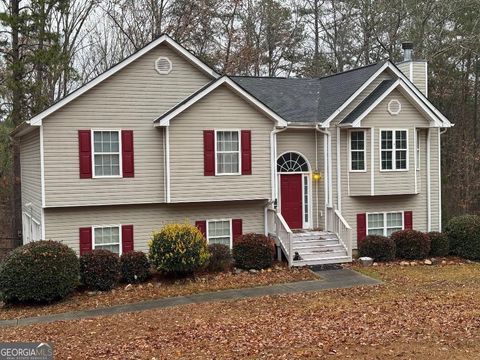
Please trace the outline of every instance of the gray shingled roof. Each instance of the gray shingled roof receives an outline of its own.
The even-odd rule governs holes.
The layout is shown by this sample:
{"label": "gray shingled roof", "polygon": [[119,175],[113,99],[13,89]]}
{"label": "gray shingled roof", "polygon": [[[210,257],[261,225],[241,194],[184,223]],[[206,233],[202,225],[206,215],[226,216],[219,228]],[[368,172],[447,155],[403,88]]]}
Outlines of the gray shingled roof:
{"label": "gray shingled roof", "polygon": [[391,79],[387,80],[383,80],[364,100],[353,110],[341,121],[341,124],[351,124],[383,94],[395,83],[396,79]]}
{"label": "gray shingled roof", "polygon": [[282,78],[256,77],[242,77],[232,76],[231,79],[274,111],[288,122],[323,122],[332,114],[372,76],[385,62],[379,63],[316,79]]}

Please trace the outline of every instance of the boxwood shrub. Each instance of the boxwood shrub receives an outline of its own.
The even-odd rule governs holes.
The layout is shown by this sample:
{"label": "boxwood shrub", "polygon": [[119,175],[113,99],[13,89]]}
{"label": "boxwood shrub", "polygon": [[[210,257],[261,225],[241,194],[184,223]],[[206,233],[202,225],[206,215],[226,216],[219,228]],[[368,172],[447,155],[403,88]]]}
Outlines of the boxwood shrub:
{"label": "boxwood shrub", "polygon": [[120,264],[118,255],[108,250],[97,249],[85,254],[80,257],[80,270],[82,283],[88,288],[93,290],[106,291],[112,289],[118,282],[120,275]]}
{"label": "boxwood shrub", "polygon": [[55,241],[36,241],[15,249],[5,258],[0,266],[0,298],[7,303],[22,302],[49,302],[63,298],[73,291],[78,284],[79,278],[79,261],[74,251],[67,246]]}
{"label": "boxwood shrub", "polygon": [[159,271],[181,275],[189,274],[205,265],[209,257],[206,240],[202,234],[195,226],[186,223],[184,224],[169,224],[165,226],[159,231],[153,233],[149,245],[149,255],[152,265]]}
{"label": "boxwood shrub", "polygon": [[122,281],[128,283],[138,283],[146,281],[150,275],[150,264],[147,257],[145,253],[138,251],[133,251],[121,255],[120,259],[121,275]]}
{"label": "boxwood shrub", "polygon": [[225,245],[221,244],[209,244],[208,247],[208,251],[210,255],[206,268],[209,272],[221,272],[226,271],[230,269],[233,263],[233,259],[231,251],[229,247]]}
{"label": "boxwood shrub", "polygon": [[449,253],[449,241],[448,237],[445,233],[437,232],[429,232],[427,235],[429,236],[431,243],[430,255],[433,256],[447,256]]}
{"label": "boxwood shrub", "polygon": [[237,238],[233,246],[233,257],[235,262],[235,266],[245,269],[258,269],[256,270],[272,267],[275,250],[275,246],[273,240],[263,234],[249,233]]}
{"label": "boxwood shrub", "polygon": [[423,233],[419,231],[409,229],[407,230],[402,230],[395,232],[391,235],[391,239],[395,242],[396,248],[396,256],[400,258],[409,259],[422,259],[428,256],[430,251],[430,240],[427,234]]}
{"label": "boxwood shrub", "polygon": [[378,235],[368,235],[365,239],[359,242],[359,255],[362,257],[370,257],[377,261],[391,261],[395,259],[396,250],[396,246],[394,241],[390,238]]}
{"label": "boxwood shrub", "polygon": [[452,254],[472,260],[480,260],[480,216],[474,215],[464,215],[462,216],[454,217],[448,222],[445,228],[445,231],[448,237],[450,244],[450,250]]}

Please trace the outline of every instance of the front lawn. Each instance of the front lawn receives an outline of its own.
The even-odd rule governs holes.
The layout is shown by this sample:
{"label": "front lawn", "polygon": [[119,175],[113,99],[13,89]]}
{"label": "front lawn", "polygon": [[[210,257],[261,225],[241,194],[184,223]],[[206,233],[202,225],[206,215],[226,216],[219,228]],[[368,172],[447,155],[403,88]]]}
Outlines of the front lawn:
{"label": "front lawn", "polygon": [[321,358],[382,359],[477,359],[480,349],[480,263],[426,266],[404,266],[381,265],[365,270],[386,281],[383,285],[249,299],[217,303],[189,305],[114,316],[15,328],[0,329],[0,338],[4,341],[53,341],[58,358],[160,359],[169,358],[196,359]]}

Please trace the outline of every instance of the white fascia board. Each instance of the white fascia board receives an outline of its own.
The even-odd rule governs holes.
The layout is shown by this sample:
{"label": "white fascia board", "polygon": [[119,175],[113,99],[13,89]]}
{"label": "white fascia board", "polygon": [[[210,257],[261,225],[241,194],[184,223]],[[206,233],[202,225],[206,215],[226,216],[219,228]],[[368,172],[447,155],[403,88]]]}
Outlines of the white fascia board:
{"label": "white fascia board", "polygon": [[322,123],[321,127],[326,128],[330,126],[331,121],[333,121],[336,117],[339,114],[356,98],[388,67],[388,61],[378,69],[357,91],[332,114]]}
{"label": "white fascia board", "polygon": [[163,43],[165,43],[169,45],[181,54],[197,67],[214,78],[218,78],[220,75],[197,58],[191,53],[177,43],[167,35],[163,35],[144,47],[110,69],[71,93],[50,107],[29,120],[29,124],[33,126],[40,126],[42,119],[56,111],[102,82],[134,61]]}
{"label": "white fascia board", "polygon": [[259,109],[275,122],[277,126],[284,127],[288,125],[285,120],[265,105],[242,88],[227,76],[224,76],[216,81],[183,104],[168,114],[164,117],[160,117],[161,121],[154,120],[154,126],[156,127],[169,126],[171,120],[194,104],[195,103],[203,98],[220,86],[224,84],[228,86],[239,95],[246,100],[257,107]]}

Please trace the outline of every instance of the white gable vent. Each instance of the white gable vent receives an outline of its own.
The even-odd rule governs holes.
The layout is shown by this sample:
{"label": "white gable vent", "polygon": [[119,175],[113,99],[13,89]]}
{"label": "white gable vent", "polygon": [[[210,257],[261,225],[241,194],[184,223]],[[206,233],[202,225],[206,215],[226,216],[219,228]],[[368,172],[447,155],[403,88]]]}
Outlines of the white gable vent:
{"label": "white gable vent", "polygon": [[170,73],[172,70],[172,63],[169,58],[165,57],[161,56],[163,57],[159,57],[155,62],[155,68],[158,73],[162,75],[166,75]]}
{"label": "white gable vent", "polygon": [[401,111],[401,104],[399,100],[395,99],[392,99],[388,104],[388,112],[392,115],[398,115]]}

